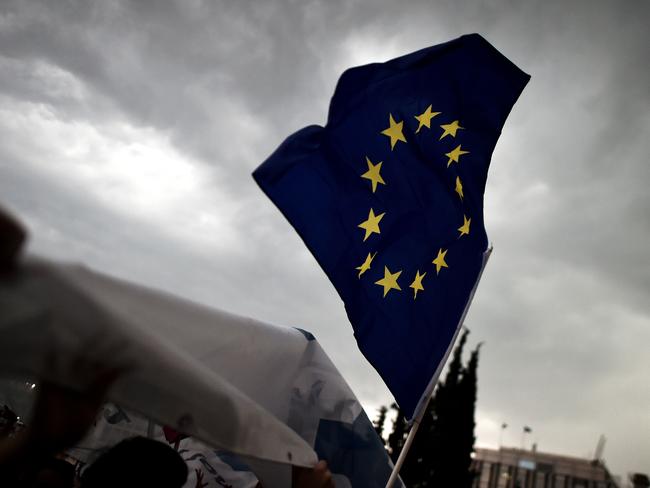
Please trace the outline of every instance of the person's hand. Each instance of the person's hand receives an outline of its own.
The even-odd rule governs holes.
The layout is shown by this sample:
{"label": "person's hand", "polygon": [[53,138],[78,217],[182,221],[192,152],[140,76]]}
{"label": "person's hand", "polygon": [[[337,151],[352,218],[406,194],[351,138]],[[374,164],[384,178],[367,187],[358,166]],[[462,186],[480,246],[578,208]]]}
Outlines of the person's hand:
{"label": "person's hand", "polygon": [[328,468],[326,461],[321,460],[312,468],[293,467],[292,486],[294,488],[334,488],[335,486],[331,473]]}
{"label": "person's hand", "polygon": [[203,471],[200,469],[195,469],[196,477],[196,481],[195,488],[204,488],[208,486],[208,482],[203,482]]}

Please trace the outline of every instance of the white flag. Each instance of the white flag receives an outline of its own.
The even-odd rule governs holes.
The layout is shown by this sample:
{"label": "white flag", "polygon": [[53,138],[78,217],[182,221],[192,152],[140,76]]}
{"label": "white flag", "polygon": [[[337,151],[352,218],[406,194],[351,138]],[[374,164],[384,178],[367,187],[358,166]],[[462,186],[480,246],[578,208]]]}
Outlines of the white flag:
{"label": "white flag", "polygon": [[[79,382],[79,371],[72,371],[74,358],[86,357],[112,366],[128,366],[128,373],[118,379],[108,398],[117,405],[138,412],[161,425],[168,425],[216,449],[238,455],[256,474],[266,487],[289,485],[290,465],[313,466],[319,458],[327,460],[338,487],[384,487],[392,466],[376,433],[352,391],[311,334],[298,329],[273,326],[206,307],[165,294],[108,277],[79,266],[62,265],[29,259],[11,281],[0,281],[0,371],[35,376],[72,386]],[[45,369],[43,359],[53,352],[61,364]]]}

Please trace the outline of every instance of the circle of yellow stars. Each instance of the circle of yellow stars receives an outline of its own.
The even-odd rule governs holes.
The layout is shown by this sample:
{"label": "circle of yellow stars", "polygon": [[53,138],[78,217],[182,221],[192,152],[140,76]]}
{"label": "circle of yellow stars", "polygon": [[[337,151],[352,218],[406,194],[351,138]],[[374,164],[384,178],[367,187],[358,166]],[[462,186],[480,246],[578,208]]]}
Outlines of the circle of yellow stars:
{"label": "circle of yellow stars", "polygon": [[[383,178],[381,174],[383,162],[373,162],[367,155],[365,159],[367,170],[361,174],[361,178],[369,180],[372,193],[376,192],[380,185],[387,186],[387,182]],[[392,113],[388,115],[388,127],[379,133],[389,138],[391,152],[400,142],[408,143],[403,132],[404,120],[396,121]],[[381,234],[380,223],[387,212],[375,213],[375,208],[370,208],[367,219],[357,225],[364,231],[363,242],[367,241],[373,234]],[[404,270],[397,270],[393,272],[385,264],[383,277],[374,283],[383,288],[384,299],[391,290],[402,291],[398,281]],[[414,116],[418,124],[415,133],[419,133],[424,128],[431,130],[432,119],[443,113],[438,111],[433,111],[432,103],[420,114]],[[442,130],[438,140],[441,141],[448,137],[455,139],[459,130],[463,130],[459,120],[452,121],[438,126]],[[449,268],[446,258],[449,249],[439,248],[431,263],[435,268],[436,277],[443,270]],[[446,164],[448,169],[452,164],[460,164],[461,156],[471,153],[459,143],[455,148],[444,154],[447,158]],[[417,299],[418,292],[425,292],[423,281],[427,274],[417,269],[413,280],[409,286],[413,291],[413,300]],[[355,268],[358,272],[358,278],[371,269],[371,265],[377,254],[369,252],[363,262]],[[470,235],[471,219],[467,215],[463,215],[463,223],[458,229],[458,238]],[[464,200],[463,185],[460,176],[456,176],[454,190],[460,200]]]}

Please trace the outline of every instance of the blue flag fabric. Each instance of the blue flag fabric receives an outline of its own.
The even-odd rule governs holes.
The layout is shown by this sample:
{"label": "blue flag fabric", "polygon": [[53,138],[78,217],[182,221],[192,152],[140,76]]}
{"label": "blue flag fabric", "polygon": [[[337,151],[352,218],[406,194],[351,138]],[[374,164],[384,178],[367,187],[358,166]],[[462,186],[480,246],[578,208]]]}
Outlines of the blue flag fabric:
{"label": "blue flag fabric", "polygon": [[453,340],[483,266],[483,259],[488,243],[483,220],[483,197],[491,155],[507,115],[530,78],[476,33],[388,61],[349,69],[341,76],[332,99],[326,126],[309,126],[290,136],[253,174],[255,180],[295,228],[338,291],[345,305],[359,348],[382,377],[407,417],[412,418],[433,387],[432,380]]}

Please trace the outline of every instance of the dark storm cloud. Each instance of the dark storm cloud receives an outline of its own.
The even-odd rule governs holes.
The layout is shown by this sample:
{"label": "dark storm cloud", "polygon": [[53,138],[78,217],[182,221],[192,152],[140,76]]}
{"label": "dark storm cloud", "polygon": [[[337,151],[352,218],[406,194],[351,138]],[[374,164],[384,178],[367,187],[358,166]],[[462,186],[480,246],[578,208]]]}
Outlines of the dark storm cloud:
{"label": "dark storm cloud", "polygon": [[[650,129],[650,43],[647,2],[515,2],[505,1],[460,2],[315,1],[297,2],[155,2],[135,1],[3,2],[0,11],[0,197],[24,216],[33,230],[35,250],[46,255],[81,260],[95,267],[240,313],[313,330],[360,397],[370,407],[390,399],[356,349],[339,299],[294,232],[253,184],[249,174],[289,133],[309,123],[324,123],[330,97],[340,72],[351,64],[379,61],[469,32],[479,32],[533,77],[508,121],[494,155],[486,196],[486,225],[496,248],[468,318],[473,341],[486,340],[481,359],[478,430],[480,443],[495,443],[502,419],[514,426],[532,424],[540,447],[584,456],[603,432],[610,438],[605,458],[617,471],[650,469],[650,431],[647,345],[650,341],[650,219],[648,140]],[[106,171],[115,164],[108,154],[123,146],[125,125],[130,133],[151,135],[150,146],[169,141],[171,165],[196,166],[201,181],[192,180],[170,204],[158,193],[132,210],[117,198],[125,175]],[[80,144],[90,160],[86,166],[74,148]],[[505,440],[518,444],[518,431]],[[125,186],[151,192],[150,186]],[[191,220],[207,219],[204,228]]]}
{"label": "dark storm cloud", "polygon": [[[71,2],[66,9],[48,2],[24,4],[2,37],[3,51],[6,55],[23,59],[43,59],[72,73],[91,86],[94,91],[108,98],[134,122],[171,132],[177,145],[195,151],[207,161],[219,164],[243,164],[227,149],[249,142],[238,123],[242,116],[250,116],[251,122],[274,127],[277,119],[299,126],[292,118],[305,111],[299,109],[303,99],[320,98],[324,108],[328,97],[317,79],[303,82],[317,67],[318,58],[309,51],[317,47],[294,41],[306,35],[305,31],[318,22],[304,23],[305,7],[286,9],[271,3],[242,9],[209,3],[166,3],[154,6],[144,2]],[[285,129],[277,127],[273,136],[277,140]],[[269,151],[275,142],[266,145]]]}

